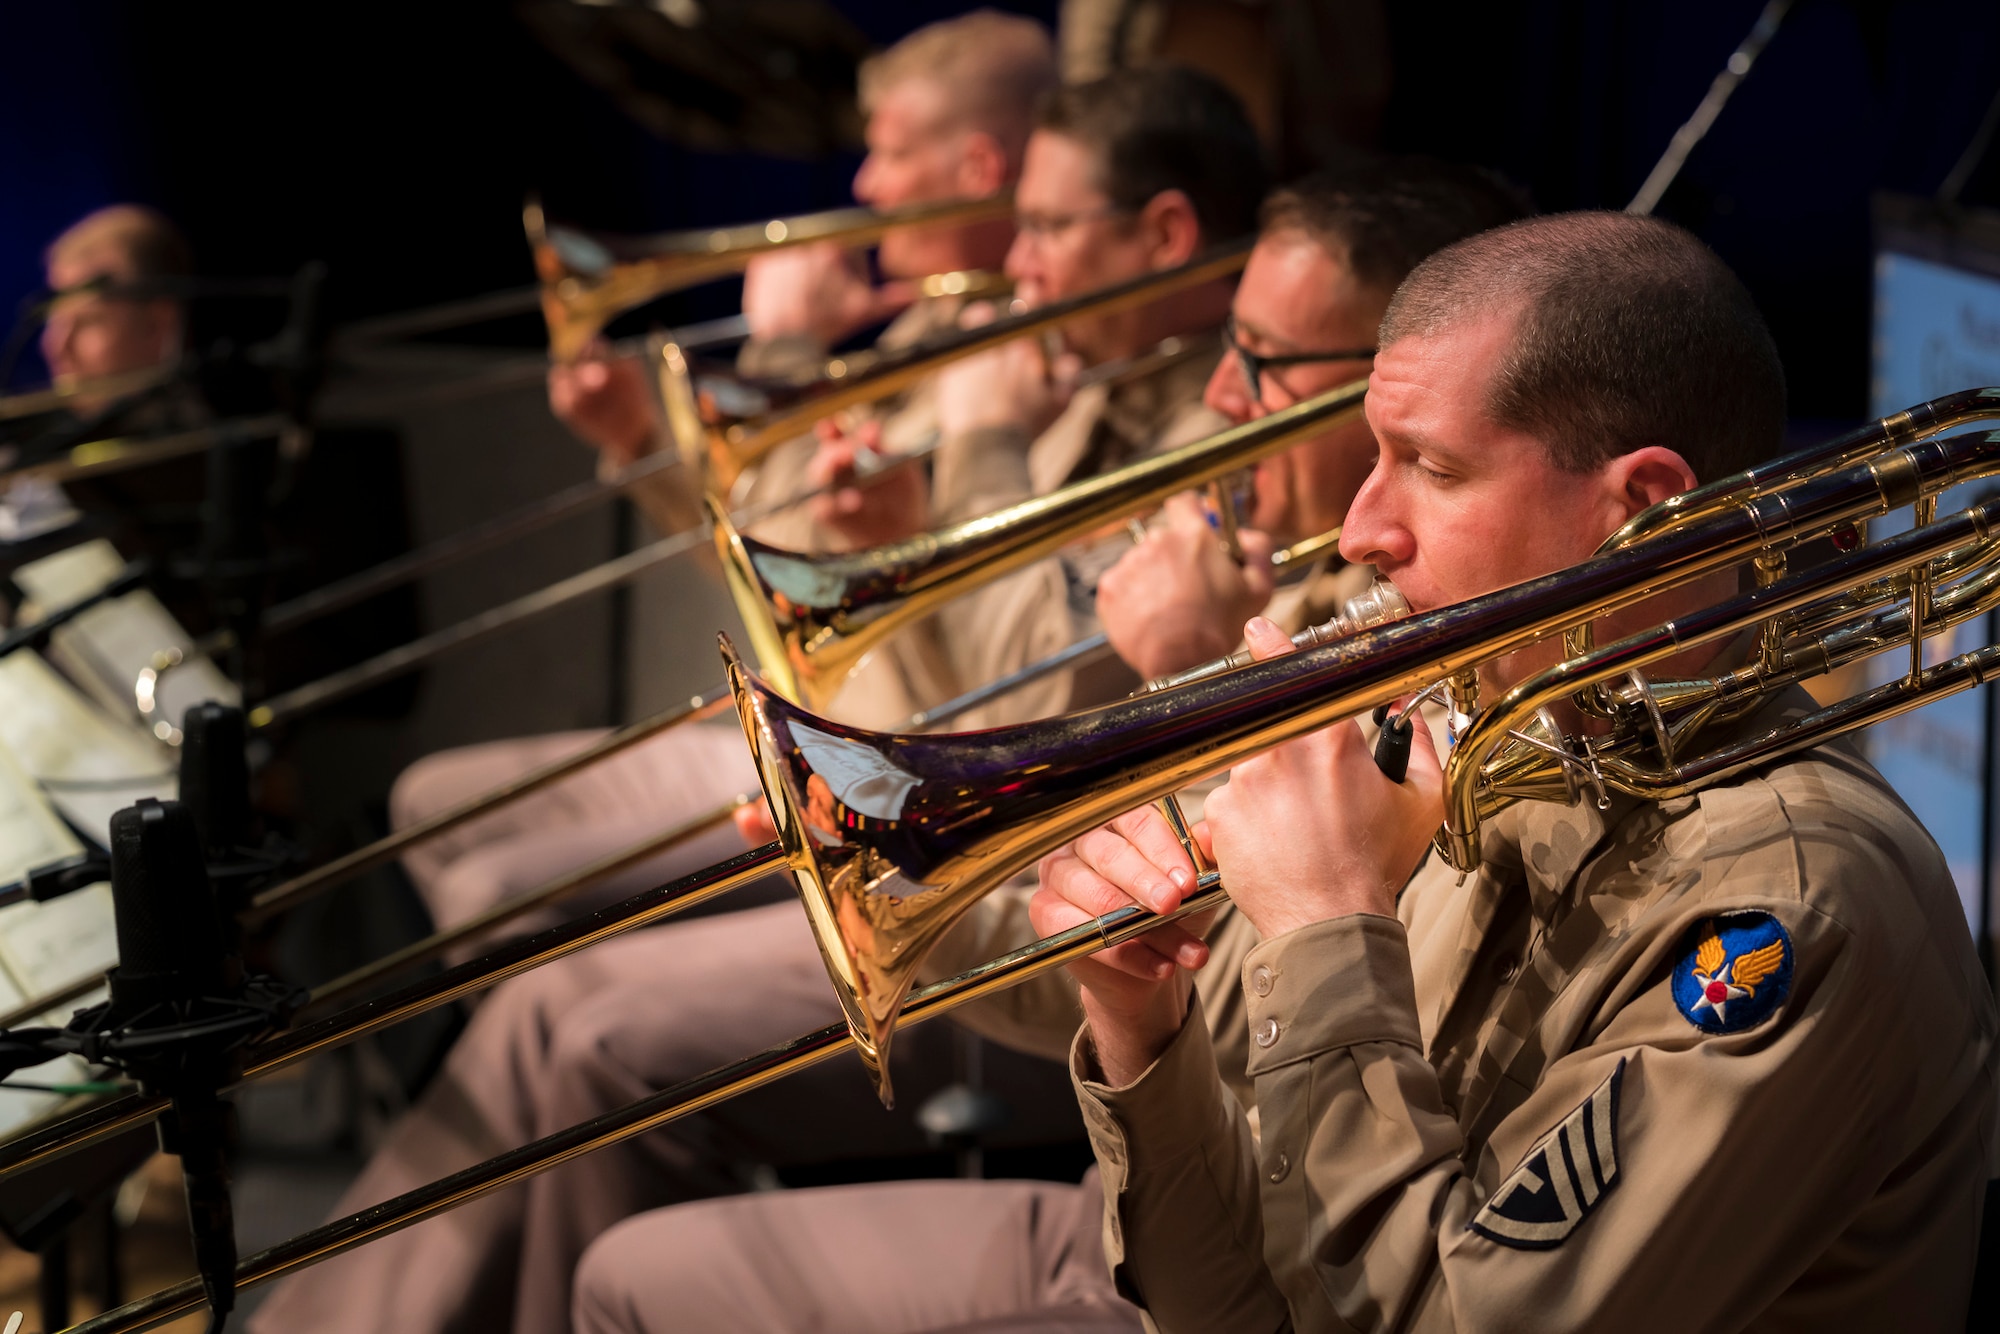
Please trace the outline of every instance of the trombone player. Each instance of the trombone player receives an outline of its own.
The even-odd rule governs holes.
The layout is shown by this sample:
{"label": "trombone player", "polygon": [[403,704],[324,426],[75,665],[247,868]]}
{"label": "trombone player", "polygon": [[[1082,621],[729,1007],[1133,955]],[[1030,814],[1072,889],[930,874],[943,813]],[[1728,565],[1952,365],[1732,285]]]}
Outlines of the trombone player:
{"label": "trombone player", "polygon": [[[853,185],[860,202],[884,209],[994,194],[1017,179],[1037,100],[1057,85],[1056,58],[1048,32],[1030,19],[980,11],[922,28],[865,64],[860,74],[869,148]],[[664,808],[703,810],[733,792],[755,787],[753,768],[735,728],[691,727],[595,766],[536,798],[412,849],[403,861],[438,926],[447,926],[657,829]],[[837,341],[907,300],[911,280],[943,270],[998,270],[1008,250],[1012,228],[1004,223],[893,230],[879,252],[891,286],[874,289],[836,246],[811,246],[759,258],[746,274],[745,311],[753,333],[738,362],[747,376],[777,375],[814,366]],[[555,414],[598,451],[606,473],[667,447],[656,395],[638,361],[591,358],[549,371],[549,398]],[[475,745],[424,758],[399,777],[391,796],[392,821],[403,827],[586,745],[600,734],[572,732]],[[805,490],[816,444],[809,436],[774,450],[734,502],[754,504]],[[609,902],[735,849],[726,829],[677,856],[649,861],[602,886],[578,906]],[[633,496],[663,532],[686,526],[694,500],[688,480],[668,473],[639,486]],[[923,388],[878,411],[877,429],[892,448],[908,447],[934,430],[936,416]],[[963,302],[943,295],[909,304],[883,335],[884,344],[902,346],[954,325]],[[760,538],[791,548],[822,551],[841,540],[801,507],[775,516],[755,530]],[[886,719],[894,702],[866,716]]]}
{"label": "trombone player", "polygon": [[[500,987],[483,1003],[440,1077],[351,1191],[343,1208],[367,1205],[450,1164],[477,1161],[495,1140],[519,1144],[559,1121],[701,1070],[719,1054],[753,1049],[834,1012],[815,945],[790,902],[629,936]],[[915,1150],[923,1141],[910,1120],[885,1118],[854,1070],[839,1070],[795,1093],[748,1099],[628,1153],[576,1165],[548,1181],[412,1230],[402,1244],[335,1261],[282,1286],[254,1324],[276,1331],[376,1323],[415,1331],[474,1319],[533,1331],[560,1326],[576,1255],[602,1227],[651,1204],[741,1188],[741,1165]],[[1177,268],[1212,245],[1250,233],[1264,185],[1254,132],[1234,99],[1212,81],[1183,71],[1152,68],[1061,91],[1039,111],[1018,196],[1028,216],[1008,262],[1036,300],[1053,300],[1143,273]],[[932,391],[943,434],[937,475],[921,496],[929,516],[950,515],[959,504],[1006,504],[1008,486],[1047,489],[1171,442],[1211,434],[1218,420],[1199,405],[1206,365],[1187,359],[1069,399],[1043,386],[1023,416],[998,421],[985,373]],[[955,674],[1003,668],[1014,641],[1060,647],[1032,629],[1057,614],[1060,633],[1070,632],[1061,566],[1050,560],[995,584],[1059,589],[1059,602],[1004,592],[979,621],[909,648],[891,640],[874,680],[863,676],[838,702],[845,717],[870,707],[891,723],[957,689]],[[1121,357],[1221,320],[1227,295],[1210,289],[1191,302],[1155,302],[1144,319],[1080,330],[1085,357]],[[739,734],[715,732],[717,755],[677,746],[686,729],[654,761],[688,784],[709,783],[702,805],[755,782]],[[627,826],[548,830],[558,840],[588,835],[622,846],[675,821],[676,812],[643,787],[623,796],[640,818]],[[958,393],[987,415],[958,423]],[[672,874],[656,866],[627,893]],[[717,855],[711,846],[679,853],[697,862]],[[949,1054],[934,1044],[934,1085]],[[493,851],[518,859],[524,838]],[[854,702],[859,687],[887,703]]]}
{"label": "trombone player", "polygon": [[[38,343],[57,389],[152,371],[170,372],[183,355],[188,311],[171,286],[185,282],[193,270],[190,247],[173,223],[155,210],[134,204],[118,204],[95,210],[66,229],[48,247],[43,259],[50,298]],[[38,460],[85,439],[127,431],[188,429],[205,423],[209,412],[194,388],[168,383],[142,387],[124,395],[81,391],[70,397],[64,410],[10,425],[27,429],[0,444],[0,469]],[[0,489],[0,540],[22,540],[60,527],[76,516],[60,485],[42,478],[22,478]],[[100,481],[88,486],[90,508],[130,509],[138,498],[119,482]]]}
{"label": "trombone player", "polygon": [[[1383,777],[1348,721],[1238,764],[1197,830],[1234,903],[1207,931],[1177,925],[1072,965],[1085,1015],[1070,1061],[1101,1172],[1076,1189],[942,1183],[700,1202],[613,1229],[579,1267],[577,1330],[758,1329],[812,1313],[824,1330],[1066,1327],[1080,1329],[1410,1329],[1963,1328],[1995,1138],[1996,1014],[1944,861],[1915,818],[1851,746],[1830,744],[1672,802],[1519,802],[1487,823],[1480,871],[1462,882],[1427,846],[1442,816],[1440,764],[1422,727],[1405,781]],[[1703,245],[1666,223],[1617,214],[1576,214],[1518,224],[1459,243],[1416,269],[1384,316],[1367,409],[1379,455],[1346,516],[1342,552],[1379,568],[1421,613],[1575,564],[1640,509],[1778,453],[1784,413],[1783,373],[1748,293]],[[1040,932],[1060,931],[1123,904],[1170,909],[1193,883],[1195,866],[1151,809],[1125,816],[1044,859],[1032,915]],[[1735,592],[1728,575],[1607,619],[1622,634]],[[1556,658],[1548,644],[1481,669],[1488,697]],[[1791,689],[1727,731],[1746,736],[1812,707]],[[1669,670],[1718,671],[1754,648],[1743,642],[1696,649]],[[841,1240],[890,1229],[913,1244],[878,1258]],[[1291,651],[1277,627],[1253,619],[1245,633],[1260,658]]]}

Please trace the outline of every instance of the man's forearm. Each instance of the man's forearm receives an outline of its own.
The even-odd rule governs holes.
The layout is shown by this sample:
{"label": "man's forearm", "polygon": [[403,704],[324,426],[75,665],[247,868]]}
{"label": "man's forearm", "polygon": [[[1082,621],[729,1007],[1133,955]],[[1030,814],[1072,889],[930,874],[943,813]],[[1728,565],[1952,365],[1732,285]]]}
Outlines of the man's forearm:
{"label": "man's forearm", "polygon": [[1146,1008],[1130,1015],[1111,1012],[1086,987],[1081,993],[1086,1022],[1103,1082],[1117,1088],[1133,1083],[1157,1062],[1187,1021],[1189,990],[1184,972],[1172,985],[1163,985]]}

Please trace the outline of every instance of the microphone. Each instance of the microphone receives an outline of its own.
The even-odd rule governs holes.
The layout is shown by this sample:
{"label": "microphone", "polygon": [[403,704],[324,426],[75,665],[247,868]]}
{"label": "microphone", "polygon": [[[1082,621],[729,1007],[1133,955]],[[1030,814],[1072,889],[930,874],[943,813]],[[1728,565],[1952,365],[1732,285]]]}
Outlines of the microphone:
{"label": "microphone", "polygon": [[111,883],[120,962],[109,974],[110,1000],[74,1014],[65,1027],[0,1030],[0,1075],[68,1053],[123,1072],[172,1105],[157,1123],[161,1149],[181,1159],[195,1260],[211,1313],[210,1334],[220,1334],[234,1305],[237,1256],[227,1162],[231,1111],[217,1094],[240,1074],[237,1053],[242,1046],[284,1026],[308,993],[271,977],[247,974],[233,944],[232,923],[219,908],[208,865],[208,843],[226,847],[248,815],[242,780],[241,713],[217,705],[190,713],[188,741],[200,738],[184,772],[196,804],[146,799],[113,815],[110,825]]}
{"label": "microphone", "polygon": [[184,715],[178,786],[180,802],[190,810],[209,864],[225,862],[247,841],[249,821],[249,770],[246,756],[247,735],[243,710],[209,700],[189,708]]}
{"label": "microphone", "polygon": [[234,1305],[236,1253],[227,1159],[231,1109],[216,1094],[232,1074],[230,1048],[209,1037],[209,1010],[244,997],[245,981],[241,961],[230,952],[206,869],[203,834],[190,806],[148,799],[116,813],[111,820],[112,887],[120,963],[110,974],[109,1025],[125,1024],[127,1051],[112,1054],[149,1092],[172,1099],[171,1112],[158,1123],[161,1149],[180,1157],[196,1264],[211,1311],[210,1334],[220,1331]]}
{"label": "microphone", "polygon": [[131,1012],[161,1004],[188,1004],[210,996],[241,994],[241,963],[229,955],[208,877],[201,836],[193,813],[185,804],[147,799],[114,814],[111,821],[112,889],[120,963],[111,973],[112,1011]]}

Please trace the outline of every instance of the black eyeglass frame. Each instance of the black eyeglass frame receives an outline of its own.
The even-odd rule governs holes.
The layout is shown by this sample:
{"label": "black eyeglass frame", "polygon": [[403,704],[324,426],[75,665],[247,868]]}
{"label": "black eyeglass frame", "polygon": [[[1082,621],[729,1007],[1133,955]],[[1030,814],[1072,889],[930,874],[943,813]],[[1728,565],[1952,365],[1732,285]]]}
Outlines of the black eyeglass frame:
{"label": "black eyeglass frame", "polygon": [[1336,361],[1372,359],[1378,352],[1376,347],[1270,355],[1258,354],[1247,347],[1238,339],[1238,326],[1233,313],[1225,319],[1222,334],[1225,345],[1237,358],[1253,400],[1263,407],[1261,377],[1266,370],[1292,366]]}

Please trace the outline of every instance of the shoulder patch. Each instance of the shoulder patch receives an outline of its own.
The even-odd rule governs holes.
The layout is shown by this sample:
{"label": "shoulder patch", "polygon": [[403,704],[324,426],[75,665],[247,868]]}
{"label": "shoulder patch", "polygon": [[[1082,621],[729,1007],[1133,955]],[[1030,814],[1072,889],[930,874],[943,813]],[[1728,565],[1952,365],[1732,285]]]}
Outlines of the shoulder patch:
{"label": "shoulder patch", "polygon": [[1469,1223],[1470,1229],[1500,1244],[1523,1250],[1547,1250],[1563,1242],[1617,1184],[1619,1170],[1615,1142],[1619,1094],[1626,1062],[1622,1058],[1609,1076],[1554,1130],[1538,1142]]}
{"label": "shoulder patch", "polygon": [[1703,1033],[1723,1034],[1741,1031],[1759,1024],[1775,1012],[1787,997],[1793,976],[1794,950],[1788,933],[1774,916],[1758,910],[1707,918],[1692,929],[1672,970],[1671,991],[1677,1008],[1687,1020]]}

